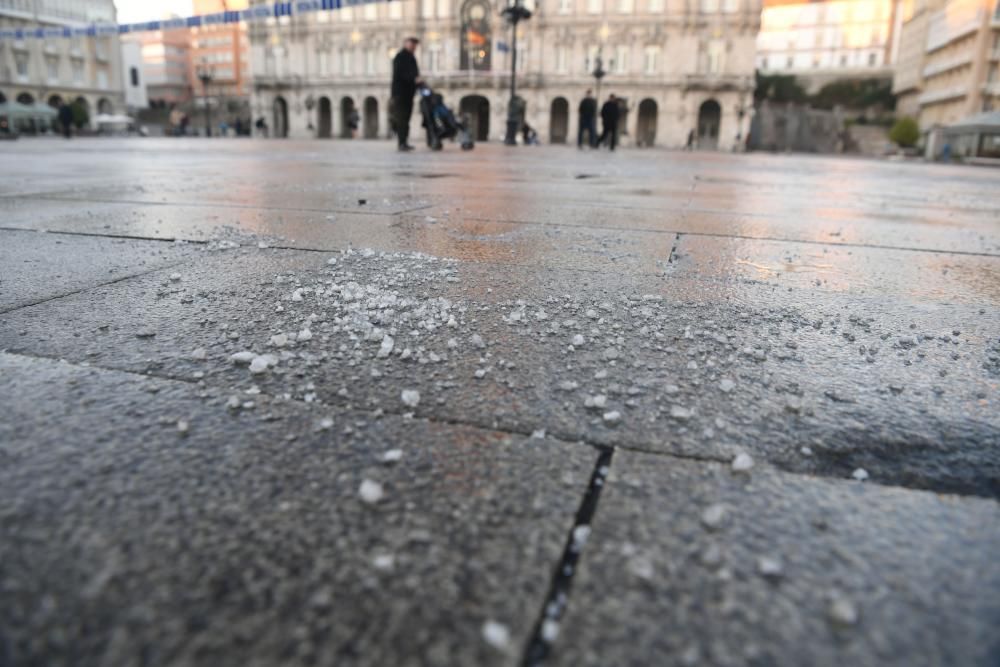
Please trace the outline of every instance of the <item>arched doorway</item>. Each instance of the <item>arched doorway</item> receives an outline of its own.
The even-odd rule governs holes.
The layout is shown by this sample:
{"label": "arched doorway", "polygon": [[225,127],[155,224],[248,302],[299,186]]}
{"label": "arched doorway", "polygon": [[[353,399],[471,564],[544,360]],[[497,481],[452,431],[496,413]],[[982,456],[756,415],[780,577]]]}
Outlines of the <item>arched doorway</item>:
{"label": "arched doorway", "polygon": [[375,139],[378,135],[378,102],[376,98],[370,96],[365,99],[364,104],[363,135],[365,139]]}
{"label": "arched doorway", "polygon": [[460,39],[461,43],[460,66],[461,70],[468,70],[487,71],[491,69],[491,54],[492,38],[489,18],[491,14],[490,5],[484,0],[469,0],[462,6],[461,17],[461,32]]}
{"label": "arched doorway", "polygon": [[288,134],[288,108],[286,100],[279,96],[274,99],[273,106],[273,136],[276,138],[287,138]]}
{"label": "arched doorway", "polygon": [[113,112],[113,108],[112,104],[109,100],[105,98],[101,98],[98,102],[98,113],[101,114],[111,115]]}
{"label": "arched doorway", "polygon": [[658,108],[655,100],[647,98],[641,101],[638,108],[638,113],[636,137],[637,146],[644,147],[650,147],[654,145],[657,127],[657,122]]}
{"label": "arched doorway", "polygon": [[63,100],[59,94],[53,94],[48,98],[47,103],[49,106],[55,109],[59,109],[63,104]]}
{"label": "arched doorway", "polygon": [[712,99],[706,101],[700,106],[698,116],[698,147],[701,149],[715,149],[718,147],[719,135],[719,129],[721,121],[721,108],[718,102]]}
{"label": "arched doorway", "polygon": [[34,105],[35,101],[34,97],[28,93],[24,92],[17,95],[16,101],[21,104],[28,105]]}
{"label": "arched doorway", "polygon": [[461,99],[459,107],[460,113],[466,115],[468,119],[470,133],[472,134],[476,141],[487,141],[489,136],[489,102],[486,97],[479,95],[469,95]]}
{"label": "arched doorway", "polygon": [[318,108],[318,138],[332,138],[332,103],[328,97],[323,96],[319,99]]}
{"label": "arched doorway", "polygon": [[353,134],[351,125],[352,115],[356,113],[354,102],[352,98],[346,96],[341,99],[340,106],[340,138],[352,138]]}
{"label": "arched doorway", "polygon": [[555,144],[559,144],[566,143],[569,130],[569,103],[564,97],[557,97],[552,101],[550,113],[550,143]]}

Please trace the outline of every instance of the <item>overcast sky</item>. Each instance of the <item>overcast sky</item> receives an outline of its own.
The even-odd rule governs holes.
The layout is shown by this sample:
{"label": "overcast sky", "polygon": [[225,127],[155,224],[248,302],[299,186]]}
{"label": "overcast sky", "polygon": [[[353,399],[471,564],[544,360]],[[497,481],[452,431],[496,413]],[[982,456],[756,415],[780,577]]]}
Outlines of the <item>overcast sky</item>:
{"label": "overcast sky", "polygon": [[115,0],[119,23],[139,22],[159,19],[170,14],[177,14],[185,17],[192,14],[192,0]]}

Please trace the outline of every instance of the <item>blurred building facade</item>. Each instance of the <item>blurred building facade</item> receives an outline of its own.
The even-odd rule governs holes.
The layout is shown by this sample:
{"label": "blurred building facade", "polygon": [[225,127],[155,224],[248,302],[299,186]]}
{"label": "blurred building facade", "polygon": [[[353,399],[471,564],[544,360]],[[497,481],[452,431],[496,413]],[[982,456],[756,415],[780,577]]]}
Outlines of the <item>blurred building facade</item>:
{"label": "blurred building facade", "polygon": [[893,91],[897,96],[897,113],[915,117],[923,130],[950,124],[979,113],[1000,109],[1000,0],[904,0],[899,7],[903,18],[900,41],[900,56],[893,83]]}
{"label": "blurred building facade", "polygon": [[757,44],[756,66],[764,74],[792,74],[813,93],[826,83],[845,78],[891,78],[896,46],[896,0],[834,0],[825,2],[802,0],[765,0]]}
{"label": "blurred building facade", "polygon": [[132,114],[149,106],[148,94],[143,69],[142,46],[135,42],[123,41],[121,45],[122,61],[122,72],[124,99],[126,112]]}
{"label": "blurred building facade", "polygon": [[[217,106],[246,106],[249,101],[249,43],[246,23],[233,23],[229,24],[209,25],[192,29],[188,79],[201,97],[207,92],[202,90],[198,75],[204,71],[212,75],[207,96],[215,99]],[[248,0],[194,0],[194,15],[214,14],[219,12],[240,10],[248,8]]]}
{"label": "blurred building facade", "polygon": [[[518,92],[527,105],[526,120],[547,143],[575,142],[577,130],[577,108],[587,89],[598,89],[593,72],[599,56],[607,73],[600,84],[601,98],[611,93],[626,100],[628,110],[619,126],[626,134],[625,144],[683,146],[693,131],[702,147],[730,149],[747,135],[754,83],[755,45],[760,22],[761,0],[530,0],[525,4],[535,15],[520,25],[518,36]],[[313,137],[350,136],[348,119],[355,108],[362,119],[360,136],[371,138],[386,136],[391,59],[409,34],[422,39],[417,56],[425,79],[457,110],[469,114],[477,140],[497,140],[503,136],[509,96],[511,30],[499,16],[504,5],[486,0],[396,0],[289,18],[270,19],[250,26],[253,117],[267,120],[273,136]],[[420,123],[415,112],[411,131],[418,132]]]}
{"label": "blurred building facade", "polygon": [[142,72],[146,82],[147,92],[152,106],[168,107],[185,104],[191,101],[193,93],[190,77],[191,73],[191,33],[186,29],[164,30],[134,33],[127,36],[126,40],[140,44],[143,64]]}
{"label": "blurred building facade", "polygon": [[[86,108],[91,119],[98,113],[113,113],[125,108],[123,87],[120,40],[115,36],[12,40],[0,40],[0,102],[15,101],[25,104],[46,104],[57,107],[63,102],[70,103],[78,101]],[[112,0],[0,0],[0,27],[9,28],[54,27],[81,27],[96,23],[112,24],[116,22],[116,10]]]}

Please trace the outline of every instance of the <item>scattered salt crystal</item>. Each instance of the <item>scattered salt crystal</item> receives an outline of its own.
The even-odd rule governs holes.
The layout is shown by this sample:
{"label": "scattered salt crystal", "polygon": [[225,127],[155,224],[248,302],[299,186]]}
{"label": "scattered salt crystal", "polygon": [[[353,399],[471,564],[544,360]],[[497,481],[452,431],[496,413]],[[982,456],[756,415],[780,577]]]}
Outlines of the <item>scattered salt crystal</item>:
{"label": "scattered salt crystal", "polygon": [[458,341],[454,338],[452,338],[448,340],[446,344],[449,349],[456,349],[458,346]]}
{"label": "scattered salt crystal", "polygon": [[291,300],[294,302],[301,302],[303,299],[303,289],[299,288],[294,290],[291,296]]}
{"label": "scattered salt crystal", "polygon": [[682,420],[686,420],[691,418],[694,412],[690,409],[675,405],[671,407],[670,411],[670,415],[673,419]]}
{"label": "scattered salt crystal", "polygon": [[532,432],[531,438],[536,439],[544,439],[546,436],[546,429],[537,429]]}
{"label": "scattered salt crystal", "polygon": [[270,344],[278,347],[282,347],[288,344],[288,336],[283,333],[280,334],[276,334],[271,336],[270,340]]}
{"label": "scattered salt crystal", "polygon": [[856,468],[852,473],[852,478],[858,481],[864,481],[869,478],[869,474],[865,469],[861,468]]}
{"label": "scattered salt crystal", "polygon": [[206,359],[207,355],[205,348],[198,348],[191,352],[191,359],[202,361]]}
{"label": "scattered salt crystal", "polygon": [[313,335],[311,331],[307,328],[300,331],[296,336],[296,340],[300,341],[307,341],[312,339]]}
{"label": "scattered salt crystal", "polygon": [[595,319],[598,317],[596,310],[592,309],[588,309],[585,314],[588,318]]}
{"label": "scattered salt crystal", "polygon": [[805,456],[810,456],[814,453],[813,452],[810,447],[806,446],[804,446],[800,448],[800,453]]}
{"label": "scattered salt crystal", "polygon": [[573,528],[571,550],[577,553],[581,552],[587,541],[591,533],[591,527],[588,525],[579,525]]}
{"label": "scattered salt crystal", "polygon": [[605,423],[612,424],[618,424],[621,420],[621,413],[618,411],[612,411],[604,413],[603,418]]}
{"label": "scattered salt crystal", "polygon": [[392,463],[400,461],[402,459],[403,453],[401,449],[391,449],[384,452],[381,457],[381,461],[385,463]]}
{"label": "scattered salt crystal", "polygon": [[451,328],[455,328],[459,325],[453,315],[447,322],[447,326]]}
{"label": "scattered salt crystal", "polygon": [[473,334],[470,339],[472,344],[477,348],[481,349],[487,347],[482,337],[478,334]]}
{"label": "scattered salt crystal", "polygon": [[265,249],[269,248],[268,244],[267,243],[263,241],[259,241],[257,245],[258,249]]}
{"label": "scattered salt crystal", "polygon": [[719,384],[720,389],[725,393],[729,393],[734,389],[736,385],[734,381],[728,378],[723,378]]}
{"label": "scattered salt crystal", "polygon": [[177,273],[174,273],[170,275],[170,280],[173,282],[177,282],[181,280],[182,278],[181,274]]}
{"label": "scattered salt crystal", "polygon": [[418,406],[421,399],[419,391],[415,390],[403,390],[401,394],[401,399],[404,404],[409,407],[414,408]]}
{"label": "scattered salt crystal", "polygon": [[706,508],[701,515],[701,520],[704,525],[710,529],[714,529],[720,526],[726,517],[726,509],[724,505],[720,504],[713,504]]}
{"label": "scattered salt crystal", "polygon": [[390,335],[385,335],[382,340],[378,351],[376,354],[376,358],[387,358],[391,353],[394,347],[394,340]]}
{"label": "scattered salt crystal", "polygon": [[250,363],[249,369],[251,373],[258,374],[265,372],[269,366],[268,359],[263,356],[255,356]]}
{"label": "scattered salt crystal", "polygon": [[338,261],[337,258],[334,257],[327,260],[327,264],[330,265],[336,265]]}
{"label": "scattered salt crystal", "polygon": [[542,639],[552,644],[557,639],[560,631],[560,626],[559,622],[553,619],[545,619],[542,624],[541,633]]}
{"label": "scattered salt crystal", "polygon": [[572,391],[578,388],[579,384],[574,381],[564,381],[559,384],[559,388],[564,391]]}
{"label": "scattered salt crystal", "polygon": [[332,428],[334,424],[334,420],[331,418],[322,418],[319,423],[319,428],[322,430],[328,430]]}
{"label": "scattered salt crystal", "polygon": [[359,495],[362,501],[369,504],[374,504],[380,501],[384,496],[384,491],[382,485],[370,479],[364,479],[359,488]]}
{"label": "scattered salt crystal", "polygon": [[741,452],[732,460],[731,467],[734,472],[746,472],[752,469],[754,465],[754,461],[750,455],[744,452]]}
{"label": "scattered salt crystal", "polygon": [[236,396],[231,396],[226,403],[226,407],[230,409],[238,409],[241,403],[240,399]]}
{"label": "scattered salt crystal", "polygon": [[575,334],[572,339],[572,343],[574,347],[579,347],[583,346],[585,342],[585,337],[580,334]]}
{"label": "scattered salt crystal", "polygon": [[510,642],[510,633],[508,628],[504,625],[498,622],[491,620],[487,620],[483,625],[481,630],[483,639],[489,644],[495,648],[501,650],[506,650]]}
{"label": "scattered salt crystal", "polygon": [[585,407],[593,409],[602,409],[606,407],[607,397],[604,395],[597,395],[595,396],[588,396],[585,400]]}
{"label": "scattered salt crystal", "polygon": [[373,558],[372,564],[375,569],[382,571],[389,571],[393,569],[395,560],[393,555],[389,554],[380,554]]}
{"label": "scattered salt crystal", "polygon": [[774,578],[779,577],[783,575],[783,566],[780,560],[776,558],[768,556],[762,556],[758,558],[758,571],[762,576]]}
{"label": "scattered salt crystal", "polygon": [[828,614],[831,621],[839,625],[848,626],[853,626],[858,622],[859,614],[855,605],[849,600],[840,596],[836,596],[831,601],[828,610]]}
{"label": "scattered salt crystal", "polygon": [[185,420],[179,420],[176,424],[176,428],[181,435],[186,435],[189,430],[189,423]]}
{"label": "scattered salt crystal", "polygon": [[252,352],[238,352],[229,357],[233,362],[235,364],[249,364],[257,355]]}

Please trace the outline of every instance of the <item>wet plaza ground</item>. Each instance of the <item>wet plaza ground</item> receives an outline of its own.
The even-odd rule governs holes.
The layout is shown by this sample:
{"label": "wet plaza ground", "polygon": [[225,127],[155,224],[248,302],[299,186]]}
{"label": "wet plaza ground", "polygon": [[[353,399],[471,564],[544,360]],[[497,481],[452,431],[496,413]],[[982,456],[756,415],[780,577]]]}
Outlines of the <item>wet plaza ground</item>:
{"label": "wet plaza ground", "polygon": [[623,151],[613,155],[553,147],[397,154],[384,142],[109,140],[11,142],[0,158],[0,665],[997,665],[1000,652],[1000,171],[962,167],[798,156]]}

